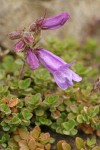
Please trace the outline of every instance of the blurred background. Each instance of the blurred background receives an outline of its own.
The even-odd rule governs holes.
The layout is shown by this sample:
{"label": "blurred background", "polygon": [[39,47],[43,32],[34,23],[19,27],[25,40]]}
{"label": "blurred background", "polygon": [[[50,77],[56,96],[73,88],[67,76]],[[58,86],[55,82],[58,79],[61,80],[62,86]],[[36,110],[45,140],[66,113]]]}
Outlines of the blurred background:
{"label": "blurred background", "polygon": [[7,36],[8,33],[18,29],[21,29],[28,26],[34,21],[44,15],[45,9],[46,11],[46,17],[52,16],[60,13],[66,11],[70,13],[71,17],[71,19],[60,29],[53,31],[47,31],[43,33],[44,35],[44,39],[50,37],[64,39],[64,37],[68,36],[73,37],[79,41],[79,42],[83,42],[85,41],[87,37],[92,37],[99,41],[100,41],[100,0],[0,0],[0,46],[4,48],[9,48],[9,46],[11,46],[12,41],[9,40]]}

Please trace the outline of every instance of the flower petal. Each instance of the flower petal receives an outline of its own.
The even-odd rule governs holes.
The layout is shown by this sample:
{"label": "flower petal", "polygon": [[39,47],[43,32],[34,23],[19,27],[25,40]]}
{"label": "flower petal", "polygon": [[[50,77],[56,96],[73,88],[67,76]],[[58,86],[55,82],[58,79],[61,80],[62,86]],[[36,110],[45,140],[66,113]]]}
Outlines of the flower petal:
{"label": "flower petal", "polygon": [[54,77],[55,80],[58,86],[64,90],[68,88],[69,86],[73,86],[72,77],[72,73],[70,69],[65,67],[67,66],[65,65],[63,66],[61,67],[63,68],[59,68],[59,70],[53,73]]}
{"label": "flower petal", "polygon": [[34,53],[33,53],[31,48],[28,48],[27,57],[27,62],[31,69],[34,70],[38,68],[39,67],[39,63],[38,59]]}
{"label": "flower petal", "polygon": [[61,66],[67,63],[64,62],[64,60],[50,52],[44,49],[40,48],[39,47],[37,56],[40,62],[52,73],[55,71]]}
{"label": "flower petal", "polygon": [[63,78],[61,74],[61,72],[55,72],[54,74],[54,78],[57,84],[60,88],[64,90],[68,88],[68,85],[66,81],[66,78]]}
{"label": "flower petal", "polygon": [[82,79],[82,77],[81,77],[73,71],[72,72],[72,79],[77,82],[80,82]]}
{"label": "flower petal", "polygon": [[40,23],[38,19],[37,24],[40,24],[41,25],[41,29],[45,30],[49,29],[50,30],[56,29],[64,25],[65,23],[70,17],[68,13],[64,12],[65,13],[62,13],[56,16],[45,19],[42,20],[42,22],[40,18]]}
{"label": "flower petal", "polygon": [[63,60],[57,56],[50,52],[44,49],[40,48],[36,50],[38,50],[37,56],[39,60],[53,75],[56,82],[58,86],[64,90],[68,88],[68,86],[73,86],[73,84],[72,80],[73,80],[77,82],[81,81],[83,79],[75,73],[70,69],[68,68],[75,62],[70,62],[72,63],[68,64]]}
{"label": "flower petal", "polygon": [[14,46],[14,48],[13,48],[15,52],[19,52],[23,50],[24,46],[24,42],[22,41],[18,41]]}

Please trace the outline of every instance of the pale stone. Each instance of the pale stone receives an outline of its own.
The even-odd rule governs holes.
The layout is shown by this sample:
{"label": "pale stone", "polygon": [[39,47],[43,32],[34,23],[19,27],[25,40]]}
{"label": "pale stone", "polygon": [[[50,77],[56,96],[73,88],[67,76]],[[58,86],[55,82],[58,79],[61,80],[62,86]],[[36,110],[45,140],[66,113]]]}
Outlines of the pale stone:
{"label": "pale stone", "polygon": [[67,36],[71,36],[74,37],[80,41],[84,41],[85,38],[89,35],[98,38],[100,31],[100,0],[0,0],[0,40],[1,46],[5,47],[6,48],[11,48],[11,46],[13,42],[8,39],[7,34],[15,30],[21,29],[28,26],[39,17],[43,16],[46,8],[46,17],[50,16],[58,14],[58,13],[66,11],[70,13],[71,17],[71,18],[62,28],[52,31],[45,31],[43,32],[44,36],[44,39],[48,37],[48,36],[57,37],[62,39]]}

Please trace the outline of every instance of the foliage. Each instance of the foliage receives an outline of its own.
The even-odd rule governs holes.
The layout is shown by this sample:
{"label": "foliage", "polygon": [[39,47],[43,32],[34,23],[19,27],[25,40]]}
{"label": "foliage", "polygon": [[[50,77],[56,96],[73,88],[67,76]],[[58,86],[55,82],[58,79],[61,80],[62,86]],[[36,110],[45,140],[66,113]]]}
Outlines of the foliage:
{"label": "foliage", "polygon": [[[99,150],[100,148],[100,146],[95,146],[96,144],[96,139],[95,138],[89,139],[88,137],[87,141],[86,141],[79,137],[76,137],[75,142],[75,143],[77,150]],[[62,140],[58,142],[57,145],[57,150],[72,150],[71,145],[70,147],[70,143],[69,145],[66,141]]]}
{"label": "foliage", "polygon": [[10,150],[14,149],[15,150],[20,150],[18,149],[23,150],[50,150],[51,146],[50,144],[50,140],[52,140],[52,138],[51,138],[49,133],[42,133],[40,128],[37,126],[33,129],[31,129],[33,130],[29,132],[27,129],[28,128],[23,127],[25,128],[19,128],[14,132],[12,136],[9,140],[8,143],[8,148],[5,150]]}
{"label": "foliage", "polygon": [[[93,83],[97,78],[100,72],[99,67],[99,47],[97,43],[93,40],[89,39],[82,45],[81,45],[74,40],[68,39],[62,42],[58,40],[54,39],[48,39],[46,47],[59,56],[60,56],[67,62],[69,62],[76,58],[77,62],[73,66],[73,70],[83,77],[83,81],[79,83],[75,83],[73,88],[69,88],[65,91],[63,91],[57,87],[49,72],[45,69],[41,67],[37,70],[33,71],[26,66],[21,80],[19,80],[19,71],[23,63],[23,56],[20,52],[17,57],[12,53],[6,56],[2,57],[0,65],[0,125],[1,129],[0,138],[0,142],[3,147],[7,147],[7,141],[13,137],[11,137],[12,133],[15,133],[16,129],[34,127],[35,125],[40,126],[47,126],[54,131],[60,134],[68,135],[70,136],[74,136],[81,130],[86,134],[91,134],[95,133],[100,137],[100,102],[99,95],[100,86],[97,86],[97,82]],[[87,139],[86,145],[92,148],[94,150],[99,148],[97,147],[93,147],[95,140]],[[63,146],[64,145],[70,149],[70,145],[64,142]],[[17,135],[20,134],[21,130],[19,130]],[[62,145],[62,141],[57,145]],[[81,140],[77,138],[76,142],[77,144],[77,140]],[[23,145],[23,142],[20,144]]]}

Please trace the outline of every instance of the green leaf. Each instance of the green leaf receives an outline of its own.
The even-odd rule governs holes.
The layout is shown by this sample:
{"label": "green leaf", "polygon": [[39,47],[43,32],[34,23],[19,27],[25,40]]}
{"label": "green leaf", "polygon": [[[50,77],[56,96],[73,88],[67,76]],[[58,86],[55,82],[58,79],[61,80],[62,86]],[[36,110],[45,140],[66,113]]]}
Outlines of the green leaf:
{"label": "green leaf", "polygon": [[96,107],[90,107],[88,111],[88,115],[91,117],[95,117],[100,111],[100,110],[99,106],[94,106]]}
{"label": "green leaf", "polygon": [[16,143],[12,137],[8,142],[8,144],[12,149],[13,150],[19,150],[19,145],[18,147],[17,141]]}
{"label": "green leaf", "polygon": [[69,113],[68,115],[68,119],[72,119],[72,120],[76,118],[76,115],[73,113]]}
{"label": "green leaf", "polygon": [[51,125],[51,129],[56,130],[57,128],[57,123],[54,123]]}
{"label": "green leaf", "polygon": [[20,59],[16,59],[15,62],[15,64],[20,65],[20,66],[24,64],[24,62]]}
{"label": "green leaf", "polygon": [[90,119],[88,115],[87,114],[83,114],[83,119],[86,123],[87,122],[88,125],[90,123]]}
{"label": "green leaf", "polygon": [[9,109],[8,105],[4,104],[0,104],[0,111],[6,113],[4,114],[9,115],[11,112],[10,107]]}
{"label": "green leaf", "polygon": [[58,118],[56,122],[57,122],[58,125],[61,125],[64,121],[62,117]]}
{"label": "green leaf", "polygon": [[31,80],[32,79],[28,78],[24,80],[20,80],[19,83],[19,88],[22,89],[26,89],[30,86],[31,82]]}
{"label": "green leaf", "polygon": [[24,104],[22,100],[20,101],[19,101],[18,105],[17,103],[17,108],[22,108]]}
{"label": "green leaf", "polygon": [[66,105],[62,104],[58,106],[58,110],[63,111],[67,108],[64,106]]}
{"label": "green leaf", "polygon": [[17,125],[21,123],[21,119],[19,118],[18,114],[14,114],[14,115],[11,121],[11,124],[13,124]]}
{"label": "green leaf", "polygon": [[83,117],[80,113],[77,117],[77,122],[79,123],[83,123]]}
{"label": "green leaf", "polygon": [[97,44],[96,40],[89,38],[88,38],[83,48],[83,49],[85,52],[89,52],[93,51],[97,48]]}
{"label": "green leaf", "polygon": [[62,123],[62,125],[66,131],[70,131],[74,128],[76,123],[75,122],[74,120],[70,120],[67,122]]}
{"label": "green leaf", "polygon": [[71,147],[66,141],[62,140],[58,142],[57,145],[57,150],[71,150]]}
{"label": "green leaf", "polygon": [[96,129],[99,130],[100,130],[100,122],[96,123]]}
{"label": "green leaf", "polygon": [[76,146],[78,150],[85,149],[85,142],[83,141],[84,140],[79,137],[76,137],[76,141],[75,139],[76,143]]}
{"label": "green leaf", "polygon": [[9,131],[10,130],[10,126],[7,124],[6,124],[2,127],[4,131]]}
{"label": "green leaf", "polygon": [[78,107],[75,105],[71,105],[70,108],[72,112],[77,114],[78,112]]}
{"label": "green leaf", "polygon": [[70,132],[70,135],[73,136],[77,134],[78,132],[78,130],[74,129],[73,128]]}
{"label": "green leaf", "polygon": [[96,116],[100,111],[100,106],[95,106],[94,109],[94,115]]}
{"label": "green leaf", "polygon": [[32,105],[33,108],[35,108],[35,106],[39,105],[41,101],[41,95],[42,94],[38,93],[35,95],[30,95],[30,96],[25,98],[25,104],[28,105]]}
{"label": "green leaf", "polygon": [[43,116],[45,112],[43,108],[40,107],[40,108],[35,109],[35,112],[36,116]]}
{"label": "green leaf", "polygon": [[42,68],[35,70],[33,76],[34,79],[34,76],[40,80],[47,81],[45,80],[50,80],[50,74],[46,69]]}
{"label": "green leaf", "polygon": [[58,128],[56,125],[56,132],[62,134],[63,134],[63,129],[62,128],[58,126]]}
{"label": "green leaf", "polygon": [[29,126],[30,124],[30,120],[22,119],[21,125],[25,126]]}
{"label": "green leaf", "polygon": [[30,110],[23,108],[21,112],[22,115],[25,120],[30,120],[32,118],[33,114],[28,111]]}
{"label": "green leaf", "polygon": [[51,120],[44,117],[39,117],[39,121],[42,125],[46,125],[49,126],[52,124]]}
{"label": "green leaf", "polygon": [[66,130],[63,130],[63,134],[68,135],[70,135],[70,131]]}
{"label": "green leaf", "polygon": [[51,143],[49,144],[53,144],[55,142],[55,138],[53,138],[51,137],[49,142]]}
{"label": "green leaf", "polygon": [[7,134],[4,133],[0,135],[0,142],[1,144],[4,143],[8,142],[9,138],[10,140],[10,136],[11,135]]}
{"label": "green leaf", "polygon": [[18,68],[16,64],[14,62],[14,58],[11,56],[10,55],[6,56],[3,60],[3,63],[2,64],[3,68],[8,72],[13,72]]}
{"label": "green leaf", "polygon": [[51,106],[56,107],[59,105],[59,96],[55,95],[49,95],[45,98],[44,103],[50,107],[53,107]]}
{"label": "green leaf", "polygon": [[2,85],[0,85],[0,95],[4,95],[3,96],[5,95],[6,97],[6,93],[9,93],[8,88],[8,86],[5,86],[5,87]]}
{"label": "green leaf", "polygon": [[4,70],[0,70],[0,80],[4,79],[5,75],[5,71]]}
{"label": "green leaf", "polygon": [[96,138],[90,138],[92,139],[88,138],[87,139],[87,144],[88,146],[93,147],[96,143]]}

